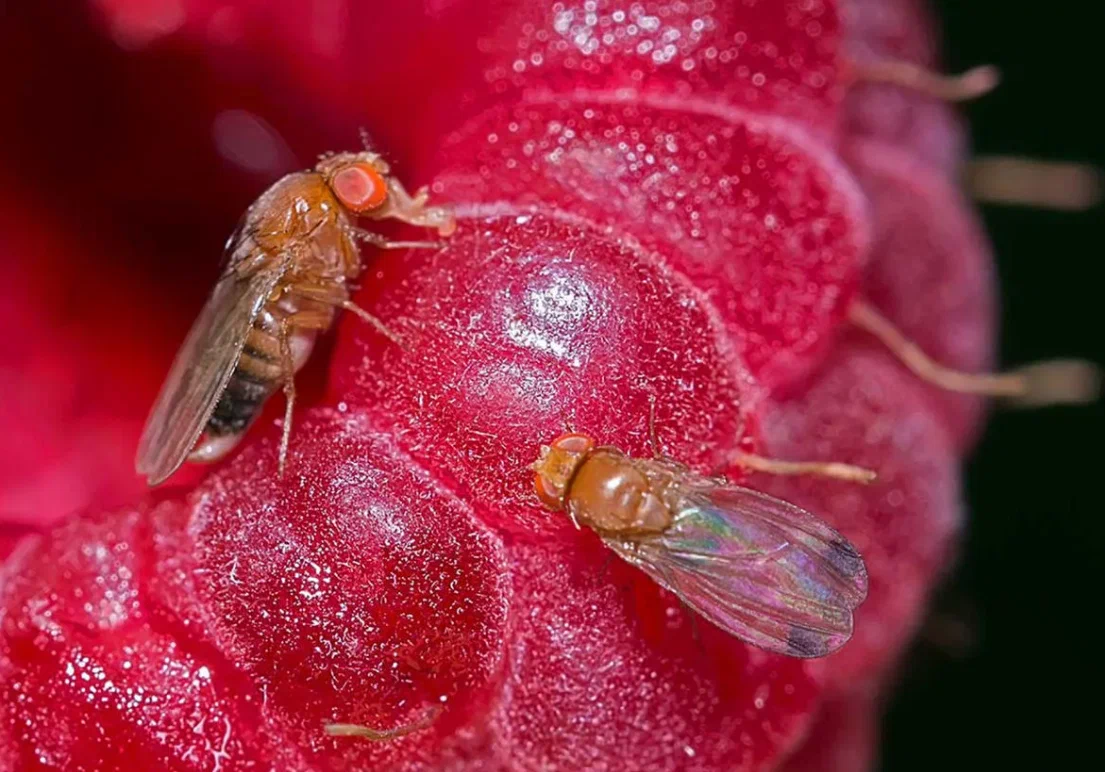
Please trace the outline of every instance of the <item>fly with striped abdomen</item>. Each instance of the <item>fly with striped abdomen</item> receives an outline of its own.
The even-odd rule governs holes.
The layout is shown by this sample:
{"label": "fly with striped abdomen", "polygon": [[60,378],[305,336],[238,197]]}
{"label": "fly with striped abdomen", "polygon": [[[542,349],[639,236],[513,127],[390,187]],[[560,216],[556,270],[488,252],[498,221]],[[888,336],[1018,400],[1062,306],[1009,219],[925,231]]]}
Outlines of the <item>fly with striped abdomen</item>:
{"label": "fly with striped abdomen", "polygon": [[225,269],[181,348],[147,422],[136,457],[136,468],[153,486],[167,479],[185,460],[215,461],[232,450],[268,398],[282,386],[287,398],[279,460],[281,471],[285,465],[295,398],[294,377],[310,355],[316,335],[330,328],[339,310],[352,311],[394,342],[399,340],[379,319],[350,301],[351,285],[361,271],[359,240],[381,248],[438,248],[440,241],[394,241],[356,226],[358,216],[373,220],[393,219],[434,230],[443,238],[451,234],[456,222],[448,209],[427,206],[428,193],[424,187],[411,196],[375,152],[325,155],[313,170],[289,174],[275,183],[251,205],[225,247]]}

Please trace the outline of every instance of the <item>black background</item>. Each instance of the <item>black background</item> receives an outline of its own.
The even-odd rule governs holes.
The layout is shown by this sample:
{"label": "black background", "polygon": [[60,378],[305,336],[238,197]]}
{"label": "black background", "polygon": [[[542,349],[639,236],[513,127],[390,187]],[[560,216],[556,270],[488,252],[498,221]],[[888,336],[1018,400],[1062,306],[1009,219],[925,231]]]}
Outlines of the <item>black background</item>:
{"label": "black background", "polygon": [[[996,413],[966,469],[968,529],[962,560],[938,599],[933,615],[970,623],[975,643],[965,652],[954,653],[921,638],[907,659],[884,721],[883,770],[1068,769],[1100,758],[1103,683],[1098,629],[1105,604],[1100,593],[1105,554],[1105,508],[1102,504],[1105,410],[1100,403],[1089,408],[1059,408],[1019,413]],[[995,62],[1006,76],[1000,90],[967,107],[976,153],[1009,153],[1049,159],[1085,161],[1105,168],[1102,76],[1105,44],[1098,3],[1073,0],[1025,4],[999,0],[943,0],[934,4],[942,20],[945,67],[954,73],[979,63]],[[982,211],[996,251],[1003,298],[1001,360],[1008,365],[1059,355],[1076,355],[1103,362],[1100,260],[1105,248],[1105,207],[1078,214],[986,206]]]}

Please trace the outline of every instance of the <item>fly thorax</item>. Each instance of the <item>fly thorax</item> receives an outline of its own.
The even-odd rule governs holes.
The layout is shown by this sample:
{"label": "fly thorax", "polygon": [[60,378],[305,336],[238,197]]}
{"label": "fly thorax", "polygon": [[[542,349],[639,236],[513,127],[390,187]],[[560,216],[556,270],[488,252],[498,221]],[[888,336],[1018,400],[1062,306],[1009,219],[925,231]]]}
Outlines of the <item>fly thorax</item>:
{"label": "fly thorax", "polygon": [[618,534],[635,534],[658,533],[667,529],[672,521],[672,513],[664,501],[663,491],[656,488],[648,477],[628,458],[614,450],[600,449],[591,454],[580,467],[572,481],[568,496],[567,504],[570,514],[580,523],[593,528],[601,533]]}
{"label": "fly thorax", "polygon": [[318,270],[342,280],[349,276],[358,275],[360,266],[360,253],[348,230],[348,224],[341,212],[327,211],[316,228],[311,230],[309,237],[312,243],[308,246],[310,253],[318,265]]}

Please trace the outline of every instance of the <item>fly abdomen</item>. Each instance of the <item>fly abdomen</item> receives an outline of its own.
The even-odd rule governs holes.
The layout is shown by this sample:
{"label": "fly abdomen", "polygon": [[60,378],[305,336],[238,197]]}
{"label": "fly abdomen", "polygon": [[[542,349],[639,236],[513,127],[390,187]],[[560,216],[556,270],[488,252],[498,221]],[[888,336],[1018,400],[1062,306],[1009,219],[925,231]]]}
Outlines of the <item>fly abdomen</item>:
{"label": "fly abdomen", "polygon": [[255,326],[249,333],[236,368],[214,409],[208,421],[207,430],[209,434],[220,436],[238,434],[244,431],[254,419],[264,403],[280,385],[283,374],[279,341],[271,334]]}
{"label": "fly abdomen", "polygon": [[207,428],[210,433],[220,435],[241,433],[250,424],[262,405],[275,390],[275,383],[258,383],[245,379],[241,373],[235,372],[220,398],[208,422]]}

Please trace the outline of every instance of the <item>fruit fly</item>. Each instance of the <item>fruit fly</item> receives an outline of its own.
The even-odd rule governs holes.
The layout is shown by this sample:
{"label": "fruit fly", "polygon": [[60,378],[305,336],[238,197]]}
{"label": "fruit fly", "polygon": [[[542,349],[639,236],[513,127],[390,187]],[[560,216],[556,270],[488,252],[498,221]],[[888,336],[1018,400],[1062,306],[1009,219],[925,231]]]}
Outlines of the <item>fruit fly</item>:
{"label": "fruit fly", "polygon": [[372,220],[394,219],[432,229],[445,238],[456,228],[453,216],[447,209],[427,206],[428,193],[425,188],[410,196],[377,153],[365,152],[324,155],[314,169],[286,175],[262,194],[249,208],[225,246],[223,273],[181,348],[147,422],[136,456],[136,469],[154,486],[169,477],[185,460],[214,461],[229,453],[276,388],[283,386],[287,399],[279,458],[282,471],[289,441],[294,394],[294,375],[306,362],[317,334],[330,328],[339,309],[352,311],[394,342],[399,340],[377,318],[350,302],[350,284],[361,271],[359,240],[383,248],[435,248],[441,243],[392,241],[354,225],[358,216]]}
{"label": "fruit fly", "polygon": [[683,464],[664,458],[633,459],[614,447],[598,447],[588,435],[568,432],[543,448],[533,467],[538,498],[552,511],[567,511],[573,522],[591,527],[622,559],[639,568],[691,608],[727,632],[755,646],[796,658],[822,657],[838,649],[852,637],[853,612],[867,596],[867,572],[861,556],[843,536],[811,514],[782,500],[695,473]]}

